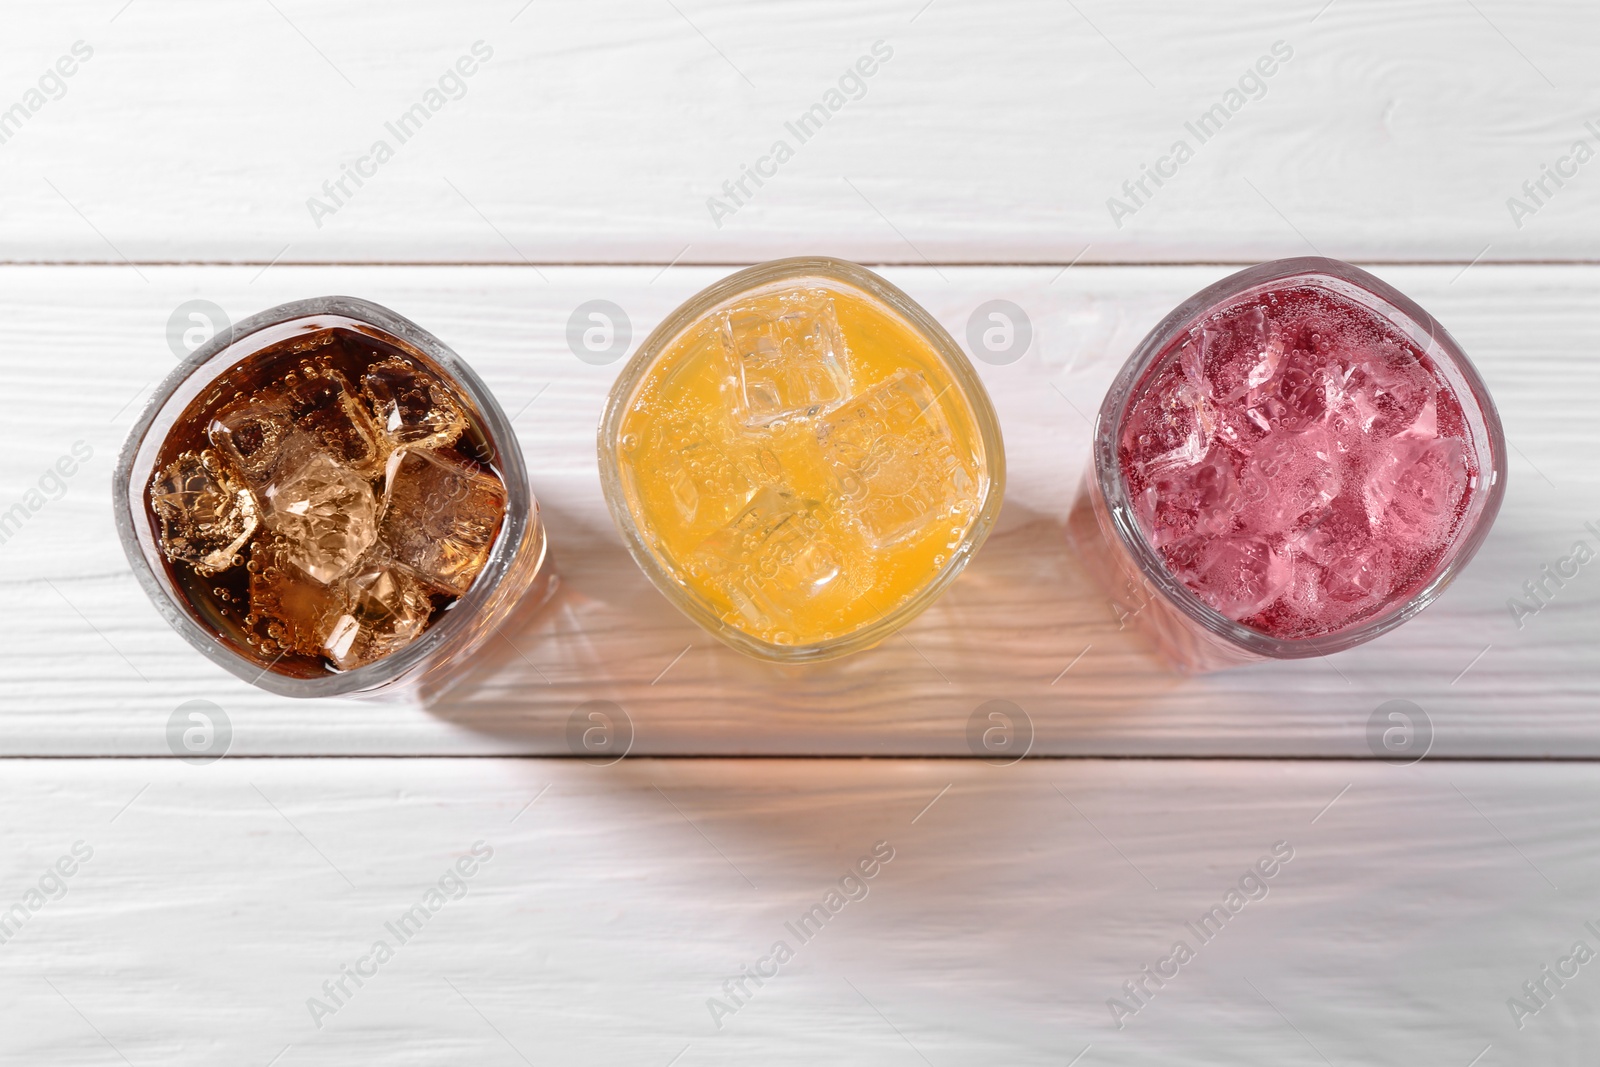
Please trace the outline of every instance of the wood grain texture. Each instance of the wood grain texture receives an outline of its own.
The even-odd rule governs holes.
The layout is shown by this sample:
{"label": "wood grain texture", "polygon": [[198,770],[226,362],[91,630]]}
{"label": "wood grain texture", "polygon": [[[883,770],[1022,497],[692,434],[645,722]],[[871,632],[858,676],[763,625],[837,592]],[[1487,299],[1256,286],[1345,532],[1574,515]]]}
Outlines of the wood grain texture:
{"label": "wood grain texture", "polygon": [[[0,315],[0,515],[36,490],[47,500],[0,547],[0,811],[0,1064],[850,1064],[1231,1065],[1589,1063],[1600,1036],[1600,964],[1588,963],[1519,1024],[1507,1004],[1582,941],[1599,950],[1600,724],[1600,579],[1588,565],[1519,629],[1505,603],[1600,522],[1598,266],[1495,266],[1496,261],[1600,262],[1600,163],[1589,162],[1517,221],[1506,203],[1600,123],[1592,50],[1600,8],[1555,0],[1300,0],[1288,5],[920,0],[361,3],[357,0],[66,0],[8,8],[0,41],[0,265]],[[1482,555],[1438,604],[1391,636],[1335,658],[1184,679],[1160,671],[1135,631],[1122,631],[1061,532],[1086,462],[1087,419],[1131,347],[1167,309],[1226,270],[1090,263],[1244,263],[1310,251],[1364,261],[1454,263],[1378,270],[1450,327],[1490,381],[1514,449],[1507,504]],[[212,669],[161,622],[131,577],[110,523],[109,471],[141,402],[172,366],[167,317],[185,299],[210,298],[238,318],[291,298],[342,292],[378,300],[436,332],[476,367],[515,419],[551,536],[560,597],[433,702],[280,701]],[[977,304],[1001,296],[1026,308],[1036,343],[1014,366],[980,366],[1007,435],[1010,489],[998,531],[973,566],[901,639],[825,669],[781,674],[716,645],[655,594],[624,553],[601,503],[592,434],[617,365],[588,367],[566,348],[567,315],[589,298],[623,305],[637,343],[673,306],[736,264],[812,251],[878,263],[960,339]],[[651,759],[648,754],[968,755],[968,716],[992,698],[1018,703],[1033,725],[1032,757],[1007,767],[969,759]],[[1390,698],[1415,700],[1432,720],[1432,756],[1543,759],[1391,766],[1369,758],[1367,718]],[[572,710],[592,698],[620,702],[632,718],[634,757],[609,766],[503,754],[565,754]],[[198,697],[232,719],[229,759],[27,758],[165,756],[174,708]],[[787,930],[881,840],[895,858],[806,944]],[[1294,56],[1204,144],[1187,128],[1280,40]],[[1190,929],[1279,841],[1295,856],[1206,944]],[[804,144],[789,127],[880,40],[893,54]],[[493,53],[404,144],[389,128],[480,40]],[[1107,1003],[1183,938],[1197,954],[1119,1029]],[[782,938],[797,954],[718,1027],[707,1002]],[[1181,138],[1195,155],[1118,226],[1106,203]],[[390,929],[480,843],[494,852],[404,945]],[[783,138],[795,155],[719,220],[707,203]],[[382,138],[394,154],[318,222],[307,206]],[[382,937],[395,956],[336,1000],[322,989]],[[94,51],[58,94],[40,77],[80,40]],[[1043,759],[1047,755],[1312,756],[1308,759]],[[48,473],[80,441],[93,455],[63,486]],[[61,882],[48,872],[79,842],[94,853]],[[308,998],[338,1007],[316,1025]]]}
{"label": "wood grain texture", "polygon": [[[813,249],[873,262],[1249,261],[1305,252],[1308,243],[1342,259],[1600,258],[1600,175],[1583,168],[1518,227],[1505,202],[1567,153],[1600,103],[1591,54],[1600,8],[1571,2],[1302,0],[1287,5],[1014,1],[978,4],[917,0],[749,5],[716,0],[549,4],[510,0],[372,6],[364,3],[77,0],[12,10],[0,51],[0,109],[24,100],[40,75],[81,39],[95,54],[0,147],[0,254],[6,260],[572,261],[747,262]],[[494,55],[404,144],[387,129],[481,39]],[[787,130],[880,40],[893,56],[805,142]],[[1294,55],[1205,142],[1187,129],[1280,41]],[[1185,138],[1194,154],[1119,227],[1106,203]],[[794,152],[730,217],[715,219],[706,202],[784,139]],[[307,203],[381,140],[394,152],[327,217],[314,218]]]}
{"label": "wood grain texture", "polygon": [[[1600,1035],[1600,980],[1591,961],[1519,1029],[1505,1002],[1582,940],[1595,949],[1596,833],[1600,772],[1592,765],[1028,761],[1002,769],[971,761],[628,761],[603,769],[568,760],[227,760],[202,768],[167,760],[7,761],[0,908],[16,903],[77,840],[94,854],[0,949],[2,1062],[306,1065],[329,1063],[886,1064],[1132,1064],[1468,1064],[1586,1064]],[[837,885],[849,866],[883,840],[894,857],[805,944],[786,929]],[[1196,955],[1118,1030],[1106,1002],[1182,938]],[[479,842],[493,853],[405,945],[387,930]],[[1294,853],[1206,944],[1189,929],[1281,841]],[[717,1028],[706,1002],[781,939],[795,956]],[[395,954],[316,1027],[306,1002],[383,937]]]}
{"label": "wood grain texture", "polygon": [[[1380,273],[1437,315],[1472,355],[1497,397],[1513,447],[1509,492],[1499,522],[1477,560],[1435,606],[1393,634],[1339,656],[1184,679],[1161,670],[1134,628],[1124,629],[1064,538],[1063,524],[1087,461],[1088,417],[1133,344],[1174,304],[1223,272],[1221,268],[903,268],[886,272],[960,338],[976,305],[1003,296],[1027,309],[1037,340],[1020,363],[979,368],[1000,413],[1008,451],[1008,497],[994,537],[942,600],[892,641],[844,661],[786,673],[718,645],[657,595],[627,556],[604,508],[594,461],[594,425],[620,363],[596,368],[574,358],[564,338],[569,311],[588,298],[613,299],[631,315],[635,341],[679,301],[725,272],[708,268],[546,268],[547,282],[528,268],[146,268],[147,282],[126,268],[8,268],[1,273],[0,317],[10,325],[0,370],[15,391],[0,438],[0,510],[17,500],[76,439],[92,446],[95,458],[0,551],[0,752],[7,754],[166,754],[165,721],[182,700],[212,699],[233,718],[237,754],[567,753],[567,719],[584,700],[615,700],[632,716],[636,754],[968,754],[967,719],[986,700],[1012,700],[1032,718],[1035,754],[1368,756],[1367,719],[1387,699],[1412,699],[1432,718],[1435,755],[1594,756],[1600,753],[1599,579],[1586,568],[1520,629],[1506,604],[1600,520],[1593,419],[1600,393],[1590,325],[1600,308],[1600,268],[1495,266],[1468,268],[1389,268]],[[283,300],[335,291],[373,298],[437,332],[479,371],[515,420],[541,502],[562,587],[552,606],[483,657],[462,687],[431,703],[292,702],[263,694],[209,666],[162,623],[131,577],[110,523],[108,472],[141,398],[172,365],[164,330],[170,308],[203,295],[240,317]]]}

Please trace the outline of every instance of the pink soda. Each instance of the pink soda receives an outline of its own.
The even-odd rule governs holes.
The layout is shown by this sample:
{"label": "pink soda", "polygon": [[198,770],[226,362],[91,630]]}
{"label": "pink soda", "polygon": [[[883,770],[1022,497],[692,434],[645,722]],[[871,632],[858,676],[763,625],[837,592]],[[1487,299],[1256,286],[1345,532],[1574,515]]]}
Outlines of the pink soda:
{"label": "pink soda", "polygon": [[1349,647],[1401,621],[1430,601],[1483,539],[1503,491],[1503,436],[1487,391],[1459,347],[1427,313],[1371,275],[1336,261],[1302,259],[1262,265],[1225,280],[1180,307],[1141,345],[1100,415],[1097,472],[1107,532],[1133,542],[1124,553],[1136,571],[1157,571],[1153,585],[1214,638],[1257,656],[1292,657]]}

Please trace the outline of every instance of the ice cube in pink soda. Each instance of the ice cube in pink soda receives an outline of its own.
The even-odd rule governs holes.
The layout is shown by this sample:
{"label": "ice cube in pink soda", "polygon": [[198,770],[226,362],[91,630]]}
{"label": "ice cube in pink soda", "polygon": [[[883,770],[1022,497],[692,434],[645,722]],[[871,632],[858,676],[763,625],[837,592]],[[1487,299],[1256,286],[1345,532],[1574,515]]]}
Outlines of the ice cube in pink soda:
{"label": "ice cube in pink soda", "polygon": [[1215,308],[1192,324],[1134,385],[1116,446],[1130,509],[1147,541],[1171,573],[1217,613],[1279,640],[1313,639],[1345,630],[1417,595],[1461,533],[1473,496],[1481,491],[1484,467],[1455,389],[1416,341],[1387,317],[1331,287],[1289,283],[1283,288],[1250,294]]}

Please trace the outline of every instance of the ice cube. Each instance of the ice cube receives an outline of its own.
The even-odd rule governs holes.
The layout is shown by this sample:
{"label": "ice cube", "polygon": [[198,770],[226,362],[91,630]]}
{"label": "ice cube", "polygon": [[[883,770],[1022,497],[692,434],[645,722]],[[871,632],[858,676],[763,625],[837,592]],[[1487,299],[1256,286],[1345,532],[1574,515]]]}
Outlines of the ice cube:
{"label": "ice cube", "polygon": [[1430,395],[1415,419],[1407,428],[1400,431],[1396,436],[1402,438],[1409,438],[1430,441],[1439,436],[1437,402],[1436,397]]}
{"label": "ice cube", "polygon": [[824,456],[838,480],[845,509],[875,548],[915,535],[957,508],[974,502],[978,484],[971,460],[961,454],[931,388],[920,373],[902,369],[828,414],[817,426],[817,436]]}
{"label": "ice cube", "polygon": [[236,484],[210,449],[181,454],[159,473],[150,487],[151,504],[161,525],[160,537],[163,550],[169,560],[189,562],[198,569],[215,573],[233,566],[259,525],[257,504],[249,489]]}
{"label": "ice cube", "polygon": [[1301,433],[1322,422],[1327,409],[1330,367],[1311,350],[1296,349],[1285,354],[1272,377],[1267,381],[1251,388],[1248,395],[1248,414],[1251,420],[1265,432],[1286,431],[1292,433]]}
{"label": "ice cube", "polygon": [[287,407],[283,402],[247,397],[226,406],[214,416],[208,428],[208,438],[230,468],[250,487],[259,490],[270,481],[288,443],[299,435]]}
{"label": "ice cube", "polygon": [[310,436],[340,464],[368,478],[374,478],[383,470],[388,450],[382,447],[372,418],[342,373],[334,369],[308,363],[285,375],[280,393],[297,428]]}
{"label": "ice cube", "polygon": [[1329,367],[1312,350],[1298,349],[1289,354],[1278,376],[1278,393],[1284,408],[1279,419],[1279,425],[1292,432],[1301,432],[1322,420],[1327,408],[1329,388]]}
{"label": "ice cube", "polygon": [[309,451],[325,451],[340,464],[370,478],[382,473],[385,454],[370,416],[340,372],[308,364],[284,376],[282,380],[229,404],[214,416],[207,434],[222,456],[248,485],[259,490],[286,469],[305,462]]}
{"label": "ice cube", "polygon": [[283,539],[286,558],[310,576],[325,584],[345,574],[377,536],[376,501],[366,480],[324,452],[308,452],[303,462],[284,462],[261,492],[266,524]]}
{"label": "ice cube", "polygon": [[1463,443],[1457,438],[1439,438],[1429,441],[1404,436],[1393,439],[1368,472],[1365,495],[1369,516],[1375,525],[1381,522],[1421,547],[1444,540],[1455,521],[1456,510],[1467,489],[1469,474]]}
{"label": "ice cube", "polygon": [[438,447],[453,445],[467,426],[466,417],[446,386],[405,359],[394,357],[369,367],[362,379],[362,389],[376,417],[377,429],[389,451],[405,446]]}
{"label": "ice cube", "polygon": [[1191,466],[1200,462],[1208,452],[1217,423],[1215,406],[1200,384],[1189,379],[1181,365],[1175,363],[1163,369],[1128,414],[1122,437],[1128,448],[1128,462],[1153,472],[1172,467]]}
{"label": "ice cube", "polygon": [[1390,340],[1366,348],[1357,356],[1336,386],[1337,402],[1334,420],[1346,438],[1358,433],[1379,437],[1391,436],[1413,424],[1434,393],[1435,381],[1413,353]]}
{"label": "ice cube", "polygon": [[1302,523],[1311,521],[1329,506],[1341,489],[1339,459],[1328,436],[1322,430],[1301,434],[1279,429],[1257,443],[1252,457],[1245,466],[1241,481],[1246,500],[1244,526],[1254,532],[1264,534],[1282,533]]}
{"label": "ice cube", "polygon": [[1282,352],[1281,341],[1275,341],[1265,306],[1257,304],[1220,320],[1214,319],[1198,331],[1201,362],[1211,395],[1218,401],[1229,402],[1242,398],[1253,388],[1269,380],[1275,372]]}
{"label": "ice cube", "polygon": [[1358,492],[1346,491],[1337,496],[1326,509],[1304,528],[1289,538],[1289,545],[1296,554],[1304,556],[1323,566],[1330,566],[1339,559],[1361,552],[1371,540],[1372,526]]}
{"label": "ice cube", "polygon": [[1285,591],[1292,574],[1289,562],[1264,539],[1246,535],[1235,535],[1212,539],[1193,538],[1169,547],[1165,554],[1175,573],[1208,604],[1230,619],[1242,621],[1266,609]]}
{"label": "ice cube", "polygon": [[1218,447],[1212,449],[1200,463],[1192,466],[1169,466],[1151,475],[1148,488],[1136,501],[1140,516],[1154,546],[1158,548],[1176,539],[1198,533],[1214,535],[1228,532],[1245,500],[1238,487],[1237,460],[1231,450]]}
{"label": "ice cube", "polygon": [[1323,587],[1323,569],[1311,560],[1303,558],[1297,558],[1290,555],[1291,576],[1284,593],[1281,603],[1293,613],[1303,617],[1314,617],[1325,612],[1326,593]]}
{"label": "ice cube", "polygon": [[328,635],[345,608],[344,590],[339,582],[330,585],[312,579],[296,563],[294,546],[280,536],[260,539],[253,548],[248,566],[250,623],[264,630],[270,639],[287,652],[311,656],[320,655]]}
{"label": "ice cube", "polygon": [[481,469],[452,450],[407,448],[392,454],[387,467],[385,495],[379,525],[379,536],[391,558],[405,566],[435,590],[457,596],[465,594],[484,565],[505,516],[506,491],[499,478]]}
{"label": "ice cube", "polygon": [[744,620],[754,627],[768,629],[785,624],[795,608],[840,586],[843,573],[841,554],[825,537],[819,502],[803,500],[793,493],[770,485],[762,487],[733,521],[706,539],[687,562],[691,572],[721,592]]}
{"label": "ice cube", "polygon": [[651,453],[659,464],[657,470],[684,525],[708,526],[725,522],[746,504],[754,487],[747,464],[740,464],[727,446],[713,438],[710,428],[700,419],[663,419],[652,432]]}
{"label": "ice cube", "polygon": [[843,401],[850,393],[845,344],[836,319],[833,301],[825,291],[803,289],[779,294],[729,309],[717,318],[720,338],[737,375],[736,417],[749,428],[761,427],[780,420],[814,416]]}
{"label": "ice cube", "polygon": [[401,565],[369,555],[361,560],[341,584],[344,595],[342,612],[330,625],[321,650],[340,670],[350,670],[391,654],[408,644],[425,629],[433,610],[433,603],[424,584]]}
{"label": "ice cube", "polygon": [[1324,569],[1323,586],[1330,598],[1348,604],[1364,606],[1375,606],[1388,596],[1394,576],[1394,554],[1390,544],[1379,542],[1333,559]]}

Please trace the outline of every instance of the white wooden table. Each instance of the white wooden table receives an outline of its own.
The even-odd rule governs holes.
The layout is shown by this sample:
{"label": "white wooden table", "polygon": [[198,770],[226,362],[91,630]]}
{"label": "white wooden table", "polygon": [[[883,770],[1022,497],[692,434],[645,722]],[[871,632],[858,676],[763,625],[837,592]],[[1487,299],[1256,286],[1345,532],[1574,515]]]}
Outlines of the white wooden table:
{"label": "white wooden table", "polygon": [[[782,6],[655,0],[636,3],[85,0],[7,10],[0,50],[0,514],[11,514],[0,556],[0,925],[0,1063],[789,1064],[1579,1064],[1600,1042],[1600,940],[1600,565],[1585,566],[1520,626],[1507,604],[1600,525],[1600,162],[1573,157],[1575,141],[1600,151],[1592,5],[1491,0],[1315,0],[1281,5],[941,0]],[[372,298],[435,331],[477,368],[515,419],[550,531],[561,593],[449,694],[427,702],[285,702],[215,670],[163,625],[131,577],[110,522],[110,468],[143,400],[174,364],[168,320],[187,300],[211,300],[235,320],[285,300],[333,292]],[[1309,251],[1362,263],[1416,298],[1454,332],[1490,382],[1513,448],[1506,506],[1479,559],[1430,611],[1384,639],[1331,658],[1185,679],[1162,672],[1095,590],[1061,530],[1087,460],[1088,415],[1132,346],[1175,302],[1240,265]],[[1000,413],[1011,462],[1001,525],[974,565],[902,638],[838,664],[784,674],[722,649],[671,609],[628,561],[599,497],[593,428],[620,363],[588,364],[568,347],[568,316],[589,299],[619,304],[637,341],[682,299],[739,265],[810,252],[872,264],[963,339],[974,308],[1004,298],[1027,312],[1034,342],[1017,363],[978,365]],[[585,700],[615,701],[631,721],[630,757],[606,766],[572,757],[566,723]],[[197,766],[171,757],[168,719],[186,700],[212,701],[232,725],[226,759]],[[989,699],[1025,710],[1033,746],[1009,767],[971,758],[967,718]],[[1405,767],[1374,758],[1368,719],[1393,698],[1424,709],[1426,757]],[[831,889],[877,847],[875,877]],[[791,127],[816,104],[830,117],[802,139]],[[90,455],[68,479],[48,474],[75,447]],[[819,903],[827,924],[805,938],[793,926]],[[1227,121],[1190,129],[1219,102]]]}

